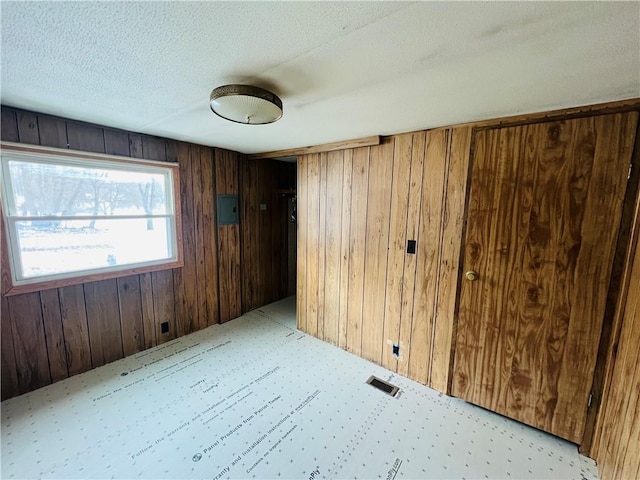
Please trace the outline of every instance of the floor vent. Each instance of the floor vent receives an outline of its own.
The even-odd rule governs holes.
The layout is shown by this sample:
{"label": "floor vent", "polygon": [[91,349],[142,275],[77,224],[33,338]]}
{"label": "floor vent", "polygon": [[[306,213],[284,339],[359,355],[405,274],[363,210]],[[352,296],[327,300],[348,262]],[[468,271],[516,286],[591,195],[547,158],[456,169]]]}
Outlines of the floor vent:
{"label": "floor vent", "polygon": [[374,376],[370,376],[366,383],[384,392],[393,397],[398,393],[399,387],[395,386],[384,381]]}

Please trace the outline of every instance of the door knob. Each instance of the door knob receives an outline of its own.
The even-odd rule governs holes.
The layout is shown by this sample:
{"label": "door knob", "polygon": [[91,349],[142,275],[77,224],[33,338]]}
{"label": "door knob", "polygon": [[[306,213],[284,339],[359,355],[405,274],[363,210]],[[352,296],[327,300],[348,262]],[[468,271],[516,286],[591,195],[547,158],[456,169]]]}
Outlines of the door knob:
{"label": "door knob", "polygon": [[478,273],[476,271],[470,270],[471,271],[467,271],[465,275],[468,281],[476,281],[479,277]]}

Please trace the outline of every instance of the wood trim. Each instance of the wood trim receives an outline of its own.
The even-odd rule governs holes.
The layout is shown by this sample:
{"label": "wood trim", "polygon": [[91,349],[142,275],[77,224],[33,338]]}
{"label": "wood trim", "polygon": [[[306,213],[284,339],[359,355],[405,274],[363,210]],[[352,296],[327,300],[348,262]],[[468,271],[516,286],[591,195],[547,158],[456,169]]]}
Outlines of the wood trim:
{"label": "wood trim", "polygon": [[451,127],[457,127],[470,126],[476,129],[484,129],[544,122],[555,120],[563,120],[587,116],[600,115],[615,113],[620,113],[640,109],[640,98],[629,99],[584,106],[574,107],[548,111],[537,112],[486,120],[463,123]]}
{"label": "wood trim", "polygon": [[318,145],[273,151],[247,155],[248,160],[256,159],[275,158],[328,152],[332,151],[371,146],[375,146],[380,144],[380,135],[376,135],[357,139],[322,144]]}
{"label": "wood trim", "polygon": [[[405,133],[416,133],[420,131],[424,131],[470,127],[477,129],[493,128],[567,119],[596,115],[624,112],[634,110],[640,110],[640,97],[627,99],[584,106],[572,107],[548,111],[536,112],[485,120],[474,121],[429,128]],[[248,159],[276,158],[350,149],[354,148],[379,145],[381,141],[381,136],[376,135],[357,139],[323,144],[247,155]]]}
{"label": "wood trim", "polygon": [[91,274],[81,276],[17,286],[13,286],[3,293],[4,296],[11,296],[20,294],[33,292],[76,285],[103,280],[111,279],[152,272],[167,270],[182,267],[183,265],[182,258],[178,261],[149,266],[132,268],[103,273]]}

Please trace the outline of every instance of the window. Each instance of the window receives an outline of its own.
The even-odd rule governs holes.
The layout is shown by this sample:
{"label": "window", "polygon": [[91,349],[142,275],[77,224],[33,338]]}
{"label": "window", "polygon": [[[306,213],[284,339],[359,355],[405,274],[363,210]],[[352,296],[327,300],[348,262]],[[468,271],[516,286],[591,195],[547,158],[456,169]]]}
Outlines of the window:
{"label": "window", "polygon": [[180,266],[182,261],[179,223],[178,166],[173,164],[4,143],[1,150],[2,200],[13,288],[7,293],[18,293]]}

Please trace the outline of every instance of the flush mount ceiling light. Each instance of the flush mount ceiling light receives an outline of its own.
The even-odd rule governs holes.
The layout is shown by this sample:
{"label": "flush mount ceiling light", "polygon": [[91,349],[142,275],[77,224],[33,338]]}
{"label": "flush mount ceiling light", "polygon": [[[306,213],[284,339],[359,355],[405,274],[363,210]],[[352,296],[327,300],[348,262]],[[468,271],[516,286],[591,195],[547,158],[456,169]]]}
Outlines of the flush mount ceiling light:
{"label": "flush mount ceiling light", "polygon": [[258,125],[272,123],[281,118],[283,113],[282,102],[278,96],[267,90],[255,86],[234,84],[217,87],[210,94],[210,107],[213,112],[224,119],[237,123]]}

